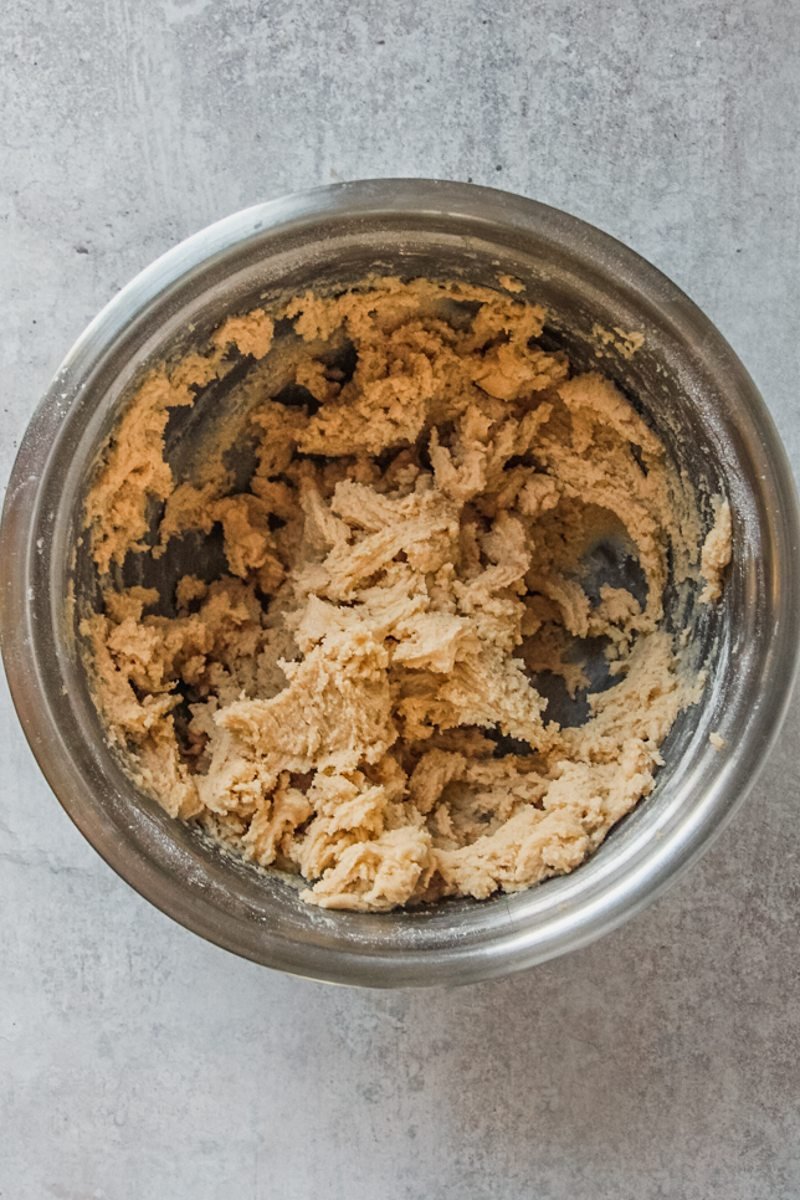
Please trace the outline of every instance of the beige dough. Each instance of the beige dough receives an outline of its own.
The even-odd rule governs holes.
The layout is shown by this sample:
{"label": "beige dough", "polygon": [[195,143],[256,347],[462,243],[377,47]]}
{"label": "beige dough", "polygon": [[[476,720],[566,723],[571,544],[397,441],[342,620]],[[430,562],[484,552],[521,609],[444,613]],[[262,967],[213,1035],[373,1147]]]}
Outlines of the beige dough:
{"label": "beige dough", "polygon": [[732,519],[729,503],[717,497],[715,505],[715,521],[703,544],[701,555],[701,572],[705,585],[700,595],[701,603],[711,603],[719,600],[722,594],[723,576],[731,558],[732,538]]}
{"label": "beige dough", "polygon": [[[696,700],[701,681],[680,666],[661,621],[668,545],[677,581],[698,580],[701,536],[694,494],[670,465],[658,439],[609,380],[598,374],[575,375],[565,357],[539,347],[545,312],[514,294],[465,285],[387,279],[330,298],[308,295],[225,322],[206,349],[152,372],[139,387],[107,446],[86,501],[87,528],[104,591],[102,608],[82,621],[98,705],[132,776],[175,817],[194,821],[254,862],[302,875],[306,901],[336,909],[384,910],[445,897],[515,891],[580,865],[621,817],[652,790],[662,742],[680,710]],[[172,408],[193,404],[198,387],[226,374],[238,359],[255,360],[243,383],[257,462],[246,492],[237,492],[220,443],[193,477],[176,480],[164,456],[164,431]],[[160,598],[152,589],[121,587],[119,568],[132,551],[159,560],[174,534],[221,528],[229,571],[210,584],[190,575],[180,579],[169,618],[150,611]],[[558,728],[531,679],[544,670],[561,676],[570,694],[587,685],[580,652],[586,638],[604,638],[614,686],[590,696],[590,718],[582,727]],[[648,582],[645,606],[624,589],[605,586],[593,600],[584,589],[580,560],[596,541],[609,533],[628,538]],[[702,551],[708,601],[718,597],[731,533],[720,529]],[[291,319],[297,336],[275,376],[272,323]],[[352,379],[331,363],[330,349],[350,343],[358,356]],[[306,407],[288,406],[274,398],[287,381],[305,389]],[[154,502],[164,502],[158,531],[149,528]]]}

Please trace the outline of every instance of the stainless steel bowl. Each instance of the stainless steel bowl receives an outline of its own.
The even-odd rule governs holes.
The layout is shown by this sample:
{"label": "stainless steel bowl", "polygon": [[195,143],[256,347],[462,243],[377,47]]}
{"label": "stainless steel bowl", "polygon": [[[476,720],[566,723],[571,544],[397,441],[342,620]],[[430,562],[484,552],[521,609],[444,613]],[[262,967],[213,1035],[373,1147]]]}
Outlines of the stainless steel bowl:
{"label": "stainless steel bowl", "polygon": [[[3,650],[8,678],[23,728],[48,781],[72,820],[110,865],[146,898],[187,927],[242,956],[295,973],[343,983],[388,986],[467,982],[517,970],[586,944],[642,908],[703,851],[747,792],[775,737],[791,689],[800,635],[797,499],[787,461],[766,408],[741,363],[708,319],[663,275],[621,244],[573,217],[523,198],[467,185],[413,180],[384,180],[331,186],[244,210],[206,229],[165,254],[116,296],[74,345],[28,427],[8,488],[0,540]],[[735,516],[733,564],[721,608],[693,620],[692,635],[711,674],[702,703],[681,718],[670,736],[655,792],[619,825],[592,859],[572,874],[516,895],[482,902],[449,901],[425,910],[377,915],[329,912],[306,906],[287,882],[223,855],[138,793],[107,748],[75,645],[71,565],[89,467],[142,365],[180,346],[188,329],[201,330],[268,294],[354,280],[372,271],[492,280],[500,270],[519,277],[552,314],[551,333],[580,362],[594,362],[593,325],[644,332],[645,346],[630,362],[612,349],[602,368],[618,379],[705,497],[720,490],[730,497]],[[713,729],[728,743],[721,753],[708,743]]]}

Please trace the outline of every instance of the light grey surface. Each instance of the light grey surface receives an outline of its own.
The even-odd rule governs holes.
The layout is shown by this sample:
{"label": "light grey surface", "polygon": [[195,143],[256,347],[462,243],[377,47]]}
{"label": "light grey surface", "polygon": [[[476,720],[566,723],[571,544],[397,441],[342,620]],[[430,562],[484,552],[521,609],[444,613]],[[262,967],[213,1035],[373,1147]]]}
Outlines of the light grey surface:
{"label": "light grey surface", "polygon": [[[0,748],[0,1196],[21,1200],[282,1198],[415,1197],[770,1200],[800,1195],[800,1016],[797,981],[800,859],[800,707],[796,699],[778,747],[745,808],[699,867],[642,917],[587,950],[514,979],[455,992],[378,994],[332,989],[274,975],[200,942],[149,907],[112,875],[70,825],[38,774],[3,691]],[[782,1],[593,4],[355,3],[110,0],[101,4],[12,2],[2,28],[0,159],[0,358],[3,479],[31,409],[71,340],[116,288],[172,242],[234,208],[317,182],[369,175],[435,175],[497,184],[563,207],[623,238],[689,290],[738,349],[768,399],[797,471],[800,464],[799,404],[800,218],[800,10]]]}

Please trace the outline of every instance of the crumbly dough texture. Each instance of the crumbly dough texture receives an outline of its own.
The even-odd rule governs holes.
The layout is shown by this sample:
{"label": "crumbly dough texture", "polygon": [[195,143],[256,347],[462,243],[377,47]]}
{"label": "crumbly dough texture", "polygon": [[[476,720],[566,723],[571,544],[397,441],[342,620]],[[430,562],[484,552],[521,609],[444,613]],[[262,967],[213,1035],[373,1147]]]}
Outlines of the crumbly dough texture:
{"label": "crumbly dough texture", "polygon": [[[194,821],[255,863],[302,875],[305,901],[333,909],[384,910],[450,896],[513,892],[582,864],[620,818],[653,789],[661,744],[679,711],[698,697],[699,679],[681,669],[661,618],[669,552],[678,581],[698,578],[701,537],[694,494],[669,464],[662,444],[611,382],[599,374],[574,374],[565,356],[541,348],[544,310],[520,297],[515,280],[503,291],[455,283],[382,279],[331,297],[309,294],[226,321],[205,349],[152,372],[140,386],[109,441],[86,500],[86,521],[104,600],[82,623],[98,706],[132,776],[175,817]],[[172,409],[194,404],[198,389],[223,376],[249,356],[247,430],[256,463],[246,490],[239,490],[219,446],[191,476],[177,479],[165,457],[164,434]],[[159,560],[175,535],[221,528],[228,570],[212,582],[186,574],[170,598],[151,588],[121,586],[121,566],[131,553]],[[589,695],[589,721],[560,729],[534,680],[559,675],[571,695],[588,684],[579,651],[602,638],[613,686]],[[647,582],[645,603],[620,586],[587,591],[585,557],[608,534],[627,539]],[[730,522],[703,550],[707,600],[716,599],[730,543]],[[293,322],[294,340],[278,388],[270,366],[274,321]],[[356,367],[347,372],[330,352],[345,347]]]}

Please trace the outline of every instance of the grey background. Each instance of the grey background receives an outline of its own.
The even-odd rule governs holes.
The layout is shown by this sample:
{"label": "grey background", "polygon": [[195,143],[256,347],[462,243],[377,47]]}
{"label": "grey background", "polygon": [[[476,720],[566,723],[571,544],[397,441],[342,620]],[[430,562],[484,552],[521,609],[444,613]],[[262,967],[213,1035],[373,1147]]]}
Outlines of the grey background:
{"label": "grey background", "polygon": [[[453,992],[374,994],[292,980],[235,959],[174,926],[114,877],[72,827],[40,778],[3,690],[0,747],[0,1072],[0,1196],[14,1200],[213,1200],[230,1197],[543,1198],[793,1198],[800,1195],[798,950],[800,705],[796,701],[780,741],[743,812],[689,877],[633,923],[583,952],[512,979]],[[631,244],[688,290],[738,349],[768,400],[797,470],[800,463],[798,312],[800,308],[800,8],[787,0],[644,0],[640,3],[478,3],[473,0],[283,0],[11,0],[3,14],[0,127],[0,395],[3,480],[36,399],[71,342],[102,304],[152,257],[213,219],[258,200],[330,180],[383,175],[432,175],[493,184],[537,197],[588,219]]]}

